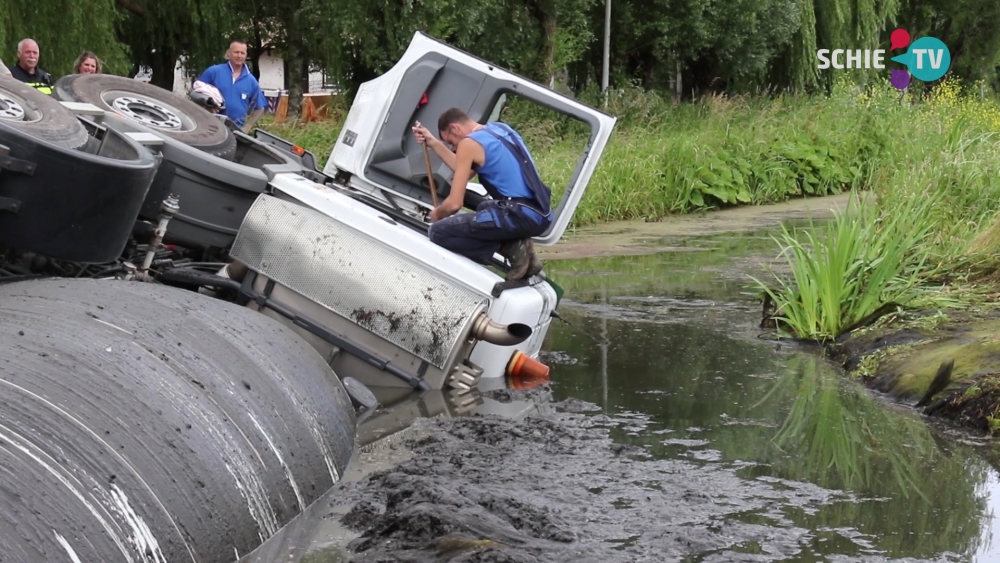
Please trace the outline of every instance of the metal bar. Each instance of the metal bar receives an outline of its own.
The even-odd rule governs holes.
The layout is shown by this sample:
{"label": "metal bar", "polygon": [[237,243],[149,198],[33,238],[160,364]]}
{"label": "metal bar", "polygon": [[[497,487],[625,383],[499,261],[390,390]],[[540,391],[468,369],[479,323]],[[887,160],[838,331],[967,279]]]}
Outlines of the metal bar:
{"label": "metal bar", "polygon": [[14,214],[18,213],[21,205],[21,201],[12,198],[0,197],[0,211],[9,212]]}
{"label": "metal bar", "polygon": [[10,156],[10,149],[5,145],[0,144],[0,169],[25,174],[31,176],[34,172],[36,167],[36,163]]}

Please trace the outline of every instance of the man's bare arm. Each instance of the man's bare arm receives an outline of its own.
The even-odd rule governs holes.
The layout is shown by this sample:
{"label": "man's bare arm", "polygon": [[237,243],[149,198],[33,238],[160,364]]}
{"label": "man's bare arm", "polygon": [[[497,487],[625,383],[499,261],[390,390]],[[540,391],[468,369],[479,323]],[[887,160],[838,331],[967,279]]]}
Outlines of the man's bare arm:
{"label": "man's bare arm", "polygon": [[456,154],[447,148],[444,143],[437,139],[429,138],[427,141],[427,146],[433,150],[434,152],[450,169],[455,170],[457,165],[456,158]]}
{"label": "man's bare arm", "polygon": [[261,108],[254,110],[246,120],[243,129],[242,127],[243,132],[249,134],[252,130],[257,121],[262,117],[264,113],[264,109]]}
{"label": "man's bare arm", "polygon": [[467,184],[472,175],[472,165],[478,161],[482,161],[485,155],[481,145],[470,139],[463,139],[459,144],[455,158],[456,166],[449,194],[432,213],[432,220],[438,220],[450,216],[462,209],[464,201]]}

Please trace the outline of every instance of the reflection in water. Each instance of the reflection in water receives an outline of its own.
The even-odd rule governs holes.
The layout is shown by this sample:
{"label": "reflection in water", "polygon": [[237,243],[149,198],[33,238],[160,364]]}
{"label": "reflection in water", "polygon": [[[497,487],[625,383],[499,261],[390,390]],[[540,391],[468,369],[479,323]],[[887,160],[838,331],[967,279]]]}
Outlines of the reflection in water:
{"label": "reflection in water", "polygon": [[[643,446],[655,456],[688,458],[710,463],[747,464],[740,474],[749,479],[782,479],[808,482],[847,492],[852,499],[808,511],[781,514],[797,526],[813,530],[815,541],[801,560],[813,560],[826,554],[877,554],[889,557],[937,558],[951,553],[965,560],[991,561],[999,555],[991,545],[993,491],[1000,488],[995,469],[971,448],[943,440],[916,415],[875,398],[869,391],[842,376],[812,350],[786,349],[756,338],[754,307],[739,296],[744,287],[730,279],[706,278],[690,269],[724,264],[726,257],[686,252],[680,255],[602,259],[607,265],[560,263],[553,268],[565,272],[558,282],[568,289],[563,315],[581,330],[603,335],[610,344],[602,347],[566,325],[554,325],[545,346],[557,358],[572,358],[553,367],[556,400],[574,397],[602,405],[608,413],[642,413],[658,423],[658,430],[637,435],[621,429],[615,437],[622,442]],[[872,550],[856,552],[859,536]],[[724,307],[701,307],[696,304],[707,299]],[[776,517],[772,514],[747,514],[747,519]],[[852,542],[834,540],[852,536]]]}

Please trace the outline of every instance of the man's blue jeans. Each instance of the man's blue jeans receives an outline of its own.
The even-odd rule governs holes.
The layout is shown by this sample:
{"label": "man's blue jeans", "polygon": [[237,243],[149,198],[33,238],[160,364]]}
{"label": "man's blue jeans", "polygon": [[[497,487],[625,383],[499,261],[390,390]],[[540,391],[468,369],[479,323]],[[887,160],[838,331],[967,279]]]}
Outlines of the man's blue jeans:
{"label": "man's blue jeans", "polygon": [[514,203],[503,201],[487,200],[478,205],[475,213],[459,213],[433,223],[429,231],[429,237],[432,242],[482,264],[489,264],[493,256],[503,243],[538,236],[544,233],[549,226],[550,220],[543,217],[533,209]]}

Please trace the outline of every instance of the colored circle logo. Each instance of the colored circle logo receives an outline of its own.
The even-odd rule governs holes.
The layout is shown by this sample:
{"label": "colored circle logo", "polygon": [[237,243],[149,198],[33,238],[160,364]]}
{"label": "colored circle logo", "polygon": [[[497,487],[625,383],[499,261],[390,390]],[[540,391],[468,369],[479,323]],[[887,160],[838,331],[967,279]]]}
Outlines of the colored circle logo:
{"label": "colored circle logo", "polygon": [[894,57],[890,60],[907,65],[910,75],[924,82],[930,82],[939,79],[944,76],[950,67],[951,59],[950,51],[942,41],[933,37],[923,37],[913,42],[905,54]]}

